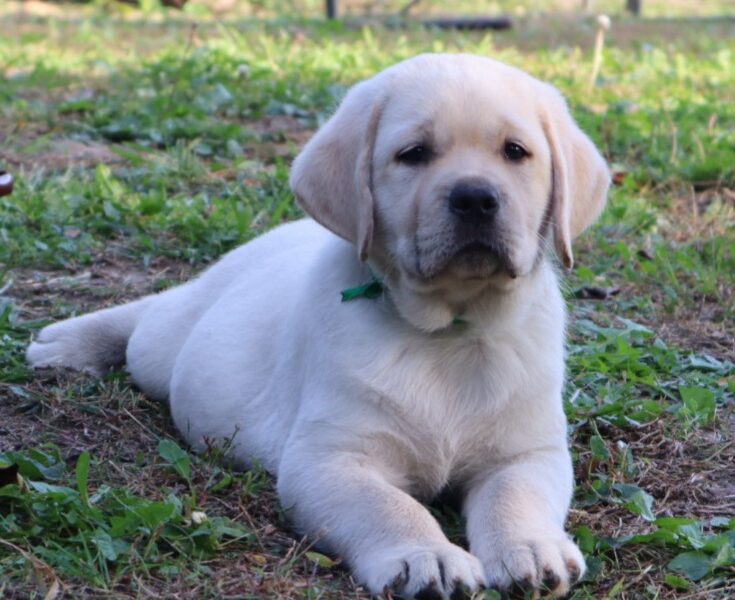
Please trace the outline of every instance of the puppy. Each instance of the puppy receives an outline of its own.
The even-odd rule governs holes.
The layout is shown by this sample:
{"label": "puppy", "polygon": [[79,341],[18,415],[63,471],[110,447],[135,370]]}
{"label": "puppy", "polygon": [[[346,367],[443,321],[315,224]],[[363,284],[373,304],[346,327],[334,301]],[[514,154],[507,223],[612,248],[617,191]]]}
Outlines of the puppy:
{"label": "puppy", "polygon": [[[563,529],[573,486],[562,401],[565,313],[552,254],[568,269],[572,264],[572,240],[594,220],[604,205],[610,178],[604,160],[573,121],[559,92],[511,66],[470,55],[422,55],[394,66],[355,87],[294,162],[290,183],[301,206],[312,218],[285,225],[233,251],[193,281],[157,295],[43,328],[26,353],[31,366],[64,366],[99,373],[126,361],[134,382],[149,396],[168,400],[177,429],[195,450],[218,440],[232,440],[230,456],[243,467],[256,458],[276,476],[279,499],[297,527],[346,560],[359,580],[377,595],[388,590],[405,597],[447,598],[488,585],[506,589],[517,582],[563,595],[585,570],[584,558]],[[462,495],[470,551],[451,543],[419,499],[429,499],[447,487]]]}

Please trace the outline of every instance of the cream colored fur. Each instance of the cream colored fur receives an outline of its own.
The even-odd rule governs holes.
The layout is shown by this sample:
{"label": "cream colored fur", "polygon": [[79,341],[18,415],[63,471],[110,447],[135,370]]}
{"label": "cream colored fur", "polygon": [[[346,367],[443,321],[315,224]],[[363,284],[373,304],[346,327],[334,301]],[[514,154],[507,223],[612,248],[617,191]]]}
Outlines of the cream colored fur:
{"label": "cream colored fur", "polygon": [[[192,282],[137,302],[54,324],[42,330],[26,355],[33,366],[67,366],[99,373],[123,361],[145,394],[169,401],[176,426],[194,449],[232,438],[231,457],[243,466],[255,458],[276,475],[279,497],[295,526],[344,559],[375,595],[390,589],[409,598],[421,592],[446,599],[461,586],[472,592],[485,584],[505,588],[517,582],[564,593],[585,568],[583,557],[563,529],[573,485],[561,397],[564,374],[565,309],[550,251],[570,267],[572,239],[591,223],[603,207],[608,184],[608,170],[596,149],[574,123],[559,92],[514,68],[472,55],[424,55],[405,61],[352,88],[332,119],[314,136],[294,163],[291,182],[299,202],[313,218],[284,225],[228,254]],[[463,250],[446,198],[459,180],[483,181],[498,191],[499,207],[488,236],[497,251]],[[469,550],[450,543],[429,511],[420,503],[449,487],[463,498]],[[377,300],[340,301],[340,291],[369,281],[374,273],[384,280],[387,292]],[[417,142],[431,148],[430,160],[414,166],[396,157]],[[531,154],[520,162],[507,158],[509,139],[521,144]]]}

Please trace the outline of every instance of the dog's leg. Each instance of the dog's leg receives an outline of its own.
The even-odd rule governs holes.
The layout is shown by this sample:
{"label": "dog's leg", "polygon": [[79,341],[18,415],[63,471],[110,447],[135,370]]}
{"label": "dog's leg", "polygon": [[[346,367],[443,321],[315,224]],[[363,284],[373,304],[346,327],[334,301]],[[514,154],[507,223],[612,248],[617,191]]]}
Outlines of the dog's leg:
{"label": "dog's leg", "polygon": [[373,464],[368,456],[343,453],[315,456],[287,452],[279,470],[278,489],[282,505],[290,514],[296,526],[345,559],[352,568],[357,578],[375,594],[390,590],[408,598],[446,599],[459,597],[463,590],[474,591],[484,584],[483,569],[477,558],[447,540],[439,525],[426,508],[388,480],[390,468]]}
{"label": "dog's leg", "polygon": [[517,584],[523,587],[546,588],[558,595],[566,593],[569,588],[585,571],[585,563],[582,554],[564,531],[564,523],[572,491],[571,459],[565,447],[534,453],[481,479],[470,489],[466,499],[464,509],[471,552],[482,561],[489,586],[505,589]]}
{"label": "dog's leg", "polygon": [[61,366],[100,375],[112,367],[124,364],[127,343],[139,320],[154,298],[150,296],[131,303],[99,311],[53,324],[44,328],[27,350],[26,357],[29,364],[33,367],[46,367]]}

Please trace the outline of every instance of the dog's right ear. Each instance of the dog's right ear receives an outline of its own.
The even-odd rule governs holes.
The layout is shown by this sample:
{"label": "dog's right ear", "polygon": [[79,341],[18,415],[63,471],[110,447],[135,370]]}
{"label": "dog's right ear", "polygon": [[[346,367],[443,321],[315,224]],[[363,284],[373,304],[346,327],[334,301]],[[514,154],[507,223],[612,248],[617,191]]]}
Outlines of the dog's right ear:
{"label": "dog's right ear", "polygon": [[300,205],[310,216],[337,235],[357,246],[361,260],[365,260],[368,255],[373,233],[373,201],[371,187],[373,149],[381,111],[384,101],[375,80],[369,80],[352,87],[331,119],[314,135],[294,161],[290,178],[290,184]]}

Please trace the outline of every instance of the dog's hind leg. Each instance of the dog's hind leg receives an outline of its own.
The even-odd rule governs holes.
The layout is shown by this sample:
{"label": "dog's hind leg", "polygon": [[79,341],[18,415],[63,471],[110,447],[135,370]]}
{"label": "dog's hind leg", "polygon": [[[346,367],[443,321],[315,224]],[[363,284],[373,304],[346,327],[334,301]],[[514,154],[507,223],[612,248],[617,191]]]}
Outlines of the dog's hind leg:
{"label": "dog's hind leg", "polygon": [[27,350],[26,357],[29,364],[33,367],[67,367],[100,375],[112,368],[124,364],[128,341],[139,321],[155,298],[150,296],[127,304],[99,311],[53,324],[44,328]]}

